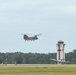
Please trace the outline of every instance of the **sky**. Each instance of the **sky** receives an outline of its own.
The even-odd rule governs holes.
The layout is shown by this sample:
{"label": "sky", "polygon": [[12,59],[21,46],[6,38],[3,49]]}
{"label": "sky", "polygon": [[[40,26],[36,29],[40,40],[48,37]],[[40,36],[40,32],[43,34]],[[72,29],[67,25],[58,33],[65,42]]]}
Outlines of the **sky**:
{"label": "sky", "polygon": [[[59,40],[64,41],[65,45],[65,52],[70,52],[76,49],[76,0],[0,0],[0,52],[22,52],[26,53],[30,52],[35,53],[50,53],[57,52],[57,50],[56,45]],[[35,41],[26,41],[24,40],[22,35],[20,34],[26,34],[30,35],[43,34],[40,36],[38,36],[39,39]]]}

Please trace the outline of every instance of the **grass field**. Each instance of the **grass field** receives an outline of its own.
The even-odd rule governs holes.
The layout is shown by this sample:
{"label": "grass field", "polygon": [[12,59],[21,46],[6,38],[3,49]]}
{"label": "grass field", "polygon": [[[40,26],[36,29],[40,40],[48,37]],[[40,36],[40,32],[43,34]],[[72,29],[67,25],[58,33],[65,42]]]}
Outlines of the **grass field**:
{"label": "grass field", "polygon": [[69,65],[71,64],[67,65],[61,65],[55,64],[57,65],[52,64],[54,65],[50,64],[16,64],[18,65],[11,64],[7,64],[7,67],[4,63],[3,65],[0,65],[0,75],[2,74],[9,75],[7,74],[21,75],[30,75],[28,74],[33,75],[76,75],[76,65]]}

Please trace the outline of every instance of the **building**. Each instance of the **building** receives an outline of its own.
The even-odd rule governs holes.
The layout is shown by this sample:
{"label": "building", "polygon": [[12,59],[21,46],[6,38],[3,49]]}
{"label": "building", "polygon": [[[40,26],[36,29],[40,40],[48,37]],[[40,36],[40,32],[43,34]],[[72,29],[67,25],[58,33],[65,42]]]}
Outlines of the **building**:
{"label": "building", "polygon": [[57,49],[57,61],[65,62],[65,54],[64,49],[65,45],[63,41],[58,41],[57,45],[56,43]]}

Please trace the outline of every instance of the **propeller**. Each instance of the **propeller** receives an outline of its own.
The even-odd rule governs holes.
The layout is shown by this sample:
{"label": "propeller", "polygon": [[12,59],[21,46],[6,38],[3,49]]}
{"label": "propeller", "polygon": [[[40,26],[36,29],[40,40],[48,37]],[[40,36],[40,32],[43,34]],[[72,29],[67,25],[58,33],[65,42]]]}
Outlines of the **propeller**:
{"label": "propeller", "polygon": [[[43,34],[38,34],[34,36],[39,36]],[[20,34],[23,35],[31,35],[29,34]]]}
{"label": "propeller", "polygon": [[39,35],[35,35],[38,36],[43,35],[41,34],[37,34]]}
{"label": "propeller", "polygon": [[26,34],[19,34],[22,35],[28,35]]}

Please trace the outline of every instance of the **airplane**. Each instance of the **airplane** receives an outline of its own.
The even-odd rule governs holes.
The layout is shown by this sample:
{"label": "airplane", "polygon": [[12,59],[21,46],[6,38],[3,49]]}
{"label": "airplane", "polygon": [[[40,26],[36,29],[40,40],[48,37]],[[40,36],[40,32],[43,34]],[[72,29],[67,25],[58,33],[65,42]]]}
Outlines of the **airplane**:
{"label": "airplane", "polygon": [[42,35],[40,34],[32,36],[29,36],[25,34],[23,34],[23,38],[25,41],[29,41],[32,40],[30,41],[38,40],[38,37],[36,37]]}
{"label": "airplane", "polygon": [[71,62],[67,61],[58,60],[50,58],[52,59],[49,60],[51,60],[58,63],[65,64],[71,64]]}

